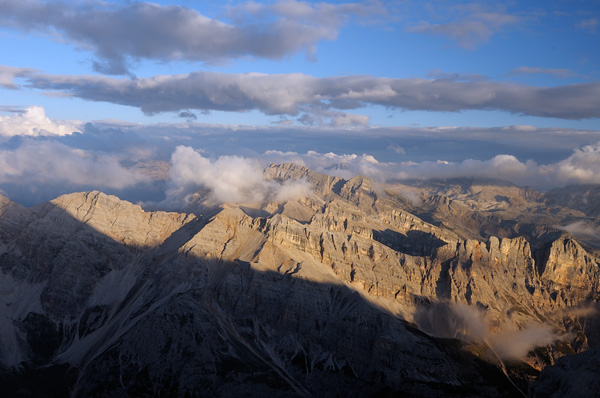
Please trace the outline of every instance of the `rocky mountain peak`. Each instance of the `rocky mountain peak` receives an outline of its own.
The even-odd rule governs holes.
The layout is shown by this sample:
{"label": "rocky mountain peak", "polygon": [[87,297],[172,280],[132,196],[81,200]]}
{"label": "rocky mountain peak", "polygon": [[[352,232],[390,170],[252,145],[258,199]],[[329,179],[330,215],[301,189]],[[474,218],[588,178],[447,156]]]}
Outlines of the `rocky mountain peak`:
{"label": "rocky mountain peak", "polygon": [[[195,216],[176,213],[162,212],[145,212],[140,206],[124,201],[113,195],[107,195],[98,191],[90,191],[64,195],[34,209],[34,211],[40,215],[42,220],[50,221],[48,228],[57,220],[66,219],[66,223],[85,224],[101,234],[123,244],[144,247],[151,247],[159,245],[166,239],[185,224],[195,219]],[[54,228],[60,226],[54,224]]]}

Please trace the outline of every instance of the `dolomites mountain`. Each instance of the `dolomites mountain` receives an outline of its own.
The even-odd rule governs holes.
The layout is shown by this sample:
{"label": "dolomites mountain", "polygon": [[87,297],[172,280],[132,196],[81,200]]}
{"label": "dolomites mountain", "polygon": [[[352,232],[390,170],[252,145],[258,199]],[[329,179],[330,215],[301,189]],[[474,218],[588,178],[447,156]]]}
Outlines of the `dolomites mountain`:
{"label": "dolomites mountain", "polygon": [[362,177],[343,180],[290,164],[267,167],[265,177],[276,182],[303,179],[313,186],[311,195],[281,203],[225,204],[207,209],[202,191],[193,196],[188,209],[180,213],[152,212],[100,192],[74,193],[28,209],[0,196],[0,387],[2,396],[75,397],[178,396],[450,396],[546,396],[557,389],[576,397],[582,391],[598,391],[600,371],[584,358],[597,358],[600,335],[595,307],[600,295],[600,274],[596,241],[589,234],[580,239],[563,226],[578,222],[593,226],[595,214],[560,205],[559,195],[550,196],[495,181],[416,182],[381,185]]}

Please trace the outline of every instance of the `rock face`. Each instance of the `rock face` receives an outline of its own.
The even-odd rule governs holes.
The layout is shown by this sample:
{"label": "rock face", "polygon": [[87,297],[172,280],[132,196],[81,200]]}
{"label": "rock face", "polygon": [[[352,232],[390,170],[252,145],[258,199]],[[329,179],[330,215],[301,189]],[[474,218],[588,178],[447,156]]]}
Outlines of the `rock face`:
{"label": "rock face", "polygon": [[[562,355],[584,351],[597,341],[588,321],[593,311],[581,309],[597,303],[600,277],[597,259],[568,233],[546,227],[521,229],[527,233],[516,237],[519,228],[448,197],[414,196],[395,187],[382,187],[361,176],[346,181],[287,163],[265,169],[265,176],[279,182],[302,178],[314,186],[311,196],[285,202],[241,206],[224,205],[209,212],[210,217],[183,213],[145,212],[138,206],[98,192],[70,194],[29,210],[0,197],[0,393],[4,396],[271,396],[402,395],[422,397],[447,396],[513,396],[522,394],[540,369],[553,380],[558,378],[549,366]],[[537,201],[535,192],[513,188],[517,197]],[[461,218],[461,227],[446,228],[447,222]],[[535,391],[546,391],[547,380],[541,378]],[[534,339],[517,349],[510,341]],[[491,194],[480,188],[476,195],[486,198]],[[491,231],[504,231],[501,237],[492,236]]]}

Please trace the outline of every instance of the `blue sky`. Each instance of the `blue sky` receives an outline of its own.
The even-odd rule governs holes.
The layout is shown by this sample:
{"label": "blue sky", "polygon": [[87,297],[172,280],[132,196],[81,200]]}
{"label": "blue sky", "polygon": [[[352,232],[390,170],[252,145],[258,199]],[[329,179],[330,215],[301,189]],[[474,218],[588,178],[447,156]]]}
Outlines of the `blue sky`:
{"label": "blue sky", "polygon": [[[235,154],[264,160],[266,151],[296,154],[298,161],[327,170],[307,152],[358,156],[345,162],[364,164],[352,171],[393,176],[459,176],[472,172],[465,160],[491,162],[488,177],[514,176],[494,163],[497,156],[511,156],[526,169],[513,182],[545,188],[572,183],[600,183],[594,179],[600,127],[600,6],[594,0],[478,2],[441,1],[421,2],[414,1],[316,2],[284,1],[174,2],[0,0],[0,128],[4,143],[0,149],[0,165],[17,159],[23,141],[31,147],[56,143],[81,152],[81,140],[66,140],[69,128],[87,138],[91,131],[117,131],[150,144],[146,159],[127,159],[131,154],[119,147],[84,148],[95,162],[112,156],[115,172],[133,162],[174,161],[150,143],[160,137],[170,137],[169,153],[187,142],[209,159]],[[15,174],[28,184],[19,191],[28,192],[42,183],[22,178],[38,166],[25,161],[0,175],[0,188],[9,195],[18,184]],[[86,179],[66,176],[53,182],[67,190],[90,185],[75,183]],[[376,170],[364,167],[366,154],[381,163]],[[450,162],[453,172],[424,164]],[[217,139],[201,140],[209,131],[220,132]],[[111,184],[98,178],[98,186],[111,188]]]}

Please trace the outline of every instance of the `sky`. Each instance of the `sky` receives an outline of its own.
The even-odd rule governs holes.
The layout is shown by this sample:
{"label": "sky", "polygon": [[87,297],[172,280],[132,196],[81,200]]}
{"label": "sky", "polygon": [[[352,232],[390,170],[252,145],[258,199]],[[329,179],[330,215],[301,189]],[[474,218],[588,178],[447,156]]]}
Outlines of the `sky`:
{"label": "sky", "polygon": [[359,173],[380,181],[459,177],[498,178],[544,190],[572,184],[600,184],[600,6],[596,0],[571,0],[484,2],[438,1],[268,1],[176,2],[0,0],[0,193],[29,206],[68,192],[97,189],[137,202],[165,207],[183,205],[194,190],[208,187],[217,201],[241,201],[255,198],[241,181],[253,181],[260,187],[260,170],[270,163],[293,162],[347,178]]}

